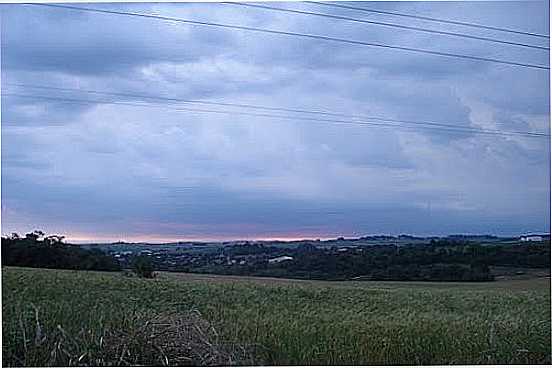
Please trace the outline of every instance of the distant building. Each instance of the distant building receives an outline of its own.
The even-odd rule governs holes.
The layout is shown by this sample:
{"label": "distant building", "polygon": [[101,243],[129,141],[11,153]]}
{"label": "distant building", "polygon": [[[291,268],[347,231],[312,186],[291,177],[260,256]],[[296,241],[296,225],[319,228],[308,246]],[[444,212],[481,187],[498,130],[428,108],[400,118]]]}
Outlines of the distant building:
{"label": "distant building", "polygon": [[271,264],[285,262],[283,261],[288,261],[293,260],[293,257],[287,256],[280,256],[282,257],[277,257],[269,260],[268,262]]}
{"label": "distant building", "polygon": [[521,236],[520,240],[524,242],[542,241],[543,240],[543,236],[539,235],[528,235],[524,236]]}
{"label": "distant building", "polygon": [[122,251],[124,252],[116,253],[112,253],[116,256],[114,257],[128,256],[133,254],[133,252],[131,251]]}

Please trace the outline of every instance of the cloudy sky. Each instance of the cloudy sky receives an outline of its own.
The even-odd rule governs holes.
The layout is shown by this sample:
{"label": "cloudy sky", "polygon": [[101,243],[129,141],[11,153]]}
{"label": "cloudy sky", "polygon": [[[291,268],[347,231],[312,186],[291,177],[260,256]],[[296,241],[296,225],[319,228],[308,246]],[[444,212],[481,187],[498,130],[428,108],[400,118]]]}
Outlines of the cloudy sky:
{"label": "cloudy sky", "polygon": [[[505,235],[550,231],[550,138],[472,133],[474,129],[549,133],[550,116],[549,70],[530,68],[326,41],[199,26],[121,15],[92,13],[33,5],[1,5],[2,120],[1,133],[2,234],[38,229],[67,235],[73,241],[281,238],[319,238],[373,234],[413,234],[488,233]],[[548,65],[549,51],[227,4],[97,4],[82,6],[305,33],[542,65]],[[358,2],[353,5],[549,34],[548,2],[525,2]],[[547,47],[548,39],[308,4],[309,3],[270,3],[274,6],[457,32]],[[334,123],[327,120],[359,121],[366,116],[408,121],[437,122],[472,129],[467,133],[425,128],[405,123],[382,126]],[[193,100],[331,112],[343,117],[179,102],[174,99]],[[173,99],[147,99],[129,94]],[[66,89],[42,89],[38,86],[52,86]],[[120,93],[116,96],[86,91]]]}

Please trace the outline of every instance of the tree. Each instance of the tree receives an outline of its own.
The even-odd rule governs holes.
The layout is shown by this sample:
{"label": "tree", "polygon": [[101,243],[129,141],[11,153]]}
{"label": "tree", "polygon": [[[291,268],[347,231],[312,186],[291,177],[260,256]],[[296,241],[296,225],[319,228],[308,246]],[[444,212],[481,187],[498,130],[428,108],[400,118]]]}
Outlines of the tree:
{"label": "tree", "polygon": [[153,278],[155,277],[153,265],[150,260],[147,256],[140,255],[134,258],[132,262],[132,269],[138,277],[147,278]]}
{"label": "tree", "polygon": [[52,235],[44,237],[43,241],[37,240],[44,235],[42,231],[36,231],[26,234],[24,239],[17,236],[3,237],[1,243],[2,248],[1,257],[2,264],[8,266],[53,268],[66,269],[100,270],[107,271],[120,271],[120,266],[116,259],[98,249],[85,249],[78,246],[63,243],[64,237],[59,235]]}
{"label": "tree", "polygon": [[63,244],[63,240],[65,237],[66,236],[56,235],[50,235],[46,237],[45,236],[43,240],[46,246],[56,246],[61,245]]}
{"label": "tree", "polygon": [[35,242],[39,240],[39,238],[43,237],[46,234],[42,231],[40,230],[36,230],[34,231],[26,234],[25,237],[29,240]]}

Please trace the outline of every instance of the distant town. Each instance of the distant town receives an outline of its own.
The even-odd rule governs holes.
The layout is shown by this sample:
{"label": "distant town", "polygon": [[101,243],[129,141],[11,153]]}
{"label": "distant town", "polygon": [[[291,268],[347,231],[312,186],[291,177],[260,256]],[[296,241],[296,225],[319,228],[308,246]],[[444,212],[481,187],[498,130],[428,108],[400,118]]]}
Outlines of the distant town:
{"label": "distant town", "polygon": [[[148,259],[156,270],[167,271],[310,278],[329,279],[438,279],[437,275],[453,273],[462,279],[481,278],[486,280],[503,274],[506,267],[531,268],[549,267],[550,243],[550,234],[525,234],[517,237],[501,237],[490,235],[451,235],[444,237],[420,237],[408,235],[391,236],[387,235],[366,236],[357,238],[340,238],[328,240],[272,241],[183,242],[159,244],[118,242],[110,244],[90,244],[80,245],[85,249],[99,249],[115,258],[123,269],[130,268],[134,259],[140,256]],[[412,268],[408,277],[400,270],[391,271],[405,265]],[[476,278],[472,273],[475,264],[481,264]],[[515,270],[518,274],[524,271]]]}

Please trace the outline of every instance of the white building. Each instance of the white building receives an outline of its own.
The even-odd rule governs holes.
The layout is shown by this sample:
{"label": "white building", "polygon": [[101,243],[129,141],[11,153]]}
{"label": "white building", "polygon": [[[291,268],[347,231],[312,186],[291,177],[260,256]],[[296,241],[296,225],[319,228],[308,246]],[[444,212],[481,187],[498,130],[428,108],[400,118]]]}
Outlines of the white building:
{"label": "white building", "polygon": [[524,242],[541,241],[543,240],[543,237],[539,235],[527,235],[521,237],[520,240]]}
{"label": "white building", "polygon": [[287,256],[280,256],[282,257],[272,258],[274,259],[269,259],[269,261],[268,261],[270,264],[293,260],[293,257]]}

